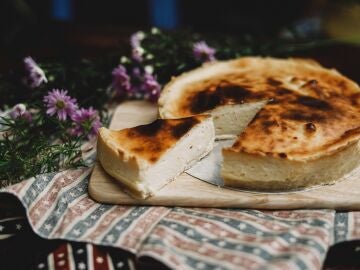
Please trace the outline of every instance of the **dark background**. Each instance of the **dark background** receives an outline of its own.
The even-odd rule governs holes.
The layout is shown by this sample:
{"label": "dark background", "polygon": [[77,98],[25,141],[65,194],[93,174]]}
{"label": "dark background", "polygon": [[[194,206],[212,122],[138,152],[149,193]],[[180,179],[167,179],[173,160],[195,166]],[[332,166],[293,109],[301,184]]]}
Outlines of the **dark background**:
{"label": "dark background", "polygon": [[[96,1],[92,0],[0,0],[0,46],[2,58],[10,58],[32,53],[41,53],[44,57],[54,55],[67,55],[72,53],[79,55],[96,54],[96,49],[107,49],[116,47],[134,30],[147,28],[153,26],[171,30],[186,28],[202,32],[238,35],[248,34],[273,37],[284,34],[284,28],[289,27],[299,30],[300,34],[311,38],[315,35],[321,34],[341,39],[345,28],[346,36],[357,37],[351,43],[359,42],[360,32],[360,2],[352,0],[253,0],[249,1],[229,0],[133,0],[129,1],[117,0]],[[77,46],[83,49],[76,50]]]}
{"label": "dark background", "polygon": [[306,39],[326,38],[341,41],[343,45],[298,53],[297,56],[312,57],[329,67],[334,67],[356,81],[360,82],[359,65],[360,53],[359,49],[360,39],[360,1],[350,0],[253,0],[249,1],[229,0],[124,0],[0,0],[0,71],[5,70],[17,63],[25,56],[30,55],[39,61],[98,56],[103,55],[112,50],[125,48],[130,34],[138,29],[148,29],[153,26],[170,31],[181,29],[188,29],[204,33],[240,36],[248,34],[265,39],[281,37],[287,39],[295,38]]}

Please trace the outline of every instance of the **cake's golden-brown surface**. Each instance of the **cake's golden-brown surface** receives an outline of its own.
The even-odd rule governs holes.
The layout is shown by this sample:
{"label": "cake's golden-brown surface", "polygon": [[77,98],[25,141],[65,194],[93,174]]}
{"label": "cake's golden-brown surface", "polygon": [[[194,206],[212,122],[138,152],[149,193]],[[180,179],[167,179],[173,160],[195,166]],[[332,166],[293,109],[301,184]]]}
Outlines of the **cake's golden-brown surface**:
{"label": "cake's golden-brown surface", "polygon": [[[207,116],[197,115],[199,116],[190,117],[183,119],[174,119],[170,120],[158,119],[152,123],[147,125],[143,125],[133,128],[126,129],[113,134],[115,142],[116,141],[123,146],[121,147],[125,149],[127,153],[136,155],[140,158],[144,159],[151,163],[155,162],[184,135],[194,126],[203,120]],[[120,149],[118,153],[122,153]]]}
{"label": "cake's golden-brown surface", "polygon": [[[230,61],[211,63],[173,79],[165,88],[159,100],[159,110],[161,117],[168,118],[182,117],[206,112],[214,115],[216,128],[239,124],[241,132],[233,146],[222,150],[224,160],[222,165],[221,174],[226,185],[252,189],[275,190],[286,190],[314,185],[332,183],[359,165],[360,153],[360,89],[358,85],[334,70],[324,68],[314,61],[295,59],[283,59],[248,57]],[[224,114],[215,115],[216,110],[223,112],[225,107],[232,104],[241,104],[235,117],[228,117]]]}
{"label": "cake's golden-brown surface", "polygon": [[[199,75],[199,80],[193,79],[186,82],[186,77],[191,73],[185,74],[176,79],[166,87],[160,99],[160,114],[164,117],[182,117],[210,111],[222,105],[247,103],[262,100],[268,101],[241,135],[231,150],[289,159],[300,160],[315,158],[324,154],[329,154],[359,138],[360,134],[360,90],[358,85],[335,71],[324,68],[315,62],[297,59],[291,59],[283,60],[279,59],[250,57],[236,60],[211,64],[191,72]],[[177,86],[183,78],[183,85]],[[172,99],[176,96],[176,101]]]}

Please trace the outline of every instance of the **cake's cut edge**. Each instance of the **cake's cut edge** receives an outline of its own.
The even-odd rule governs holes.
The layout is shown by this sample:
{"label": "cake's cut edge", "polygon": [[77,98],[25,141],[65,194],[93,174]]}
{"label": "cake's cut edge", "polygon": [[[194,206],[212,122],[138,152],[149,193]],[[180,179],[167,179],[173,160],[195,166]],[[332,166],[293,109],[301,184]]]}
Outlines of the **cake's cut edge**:
{"label": "cake's cut edge", "polygon": [[221,175],[224,180],[224,185],[226,186],[258,191],[288,191],[308,188],[312,186],[332,184],[334,183],[353,170],[358,167],[360,158],[360,142],[356,141],[348,144],[347,146],[330,155],[323,156],[317,159],[304,161],[297,161],[268,156],[264,156],[240,152],[235,152],[230,148],[226,148],[222,150],[224,160],[221,169]]}
{"label": "cake's cut edge", "polygon": [[[173,120],[160,120],[171,124],[167,125],[162,125],[165,129],[157,133],[145,131],[148,125],[153,132],[151,124],[133,128],[118,131],[114,131],[104,128],[99,129],[98,150],[98,159],[105,171],[123,185],[131,196],[138,198],[144,199],[155,194],[161,188],[174,179],[197,161],[206,155],[212,150],[214,141],[214,128],[212,117],[207,115],[196,116],[191,118],[196,120],[195,124],[188,128],[189,118]],[[140,137],[132,136],[128,137],[128,133],[132,131],[137,132],[141,129],[141,141],[144,145],[138,144],[138,147],[143,147],[142,151],[145,152],[154,150],[151,143],[159,139],[161,144],[161,138],[169,138],[170,134],[162,134],[165,136],[159,136],[159,133],[171,133],[175,132],[177,138],[154,160],[149,159],[147,155],[141,154],[131,149]],[[181,123],[187,124],[179,129]]]}

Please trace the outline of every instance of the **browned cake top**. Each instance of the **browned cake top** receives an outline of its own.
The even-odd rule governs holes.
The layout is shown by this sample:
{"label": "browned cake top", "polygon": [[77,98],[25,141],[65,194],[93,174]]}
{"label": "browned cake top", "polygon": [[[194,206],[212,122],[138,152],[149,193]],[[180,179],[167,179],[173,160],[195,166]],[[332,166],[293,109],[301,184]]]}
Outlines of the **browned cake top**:
{"label": "browned cake top", "polygon": [[360,89],[355,83],[333,70],[326,69],[313,62],[301,60],[283,60],[268,58],[244,58],[233,61],[216,63],[193,72],[201,73],[210,68],[215,70],[218,64],[218,73],[213,71],[210,77],[201,74],[202,78],[183,85],[181,93],[177,93],[177,102],[172,102],[170,96],[179,90],[172,89],[176,80],[170,83],[161,100],[160,109],[177,117],[206,112],[222,105],[244,103],[265,100],[269,101],[242,134],[231,150],[292,159],[303,159],[315,157],[324,153],[329,153],[350,142],[360,137]]}
{"label": "browned cake top", "polygon": [[168,120],[158,119],[151,124],[143,125],[118,131],[112,131],[111,135],[116,144],[120,146],[119,151],[120,155],[124,152],[135,155],[152,163],[156,162],[168,149],[175,145],[177,141],[192,129],[196,125],[209,116],[199,115],[196,116],[179,119]]}
{"label": "browned cake top", "polygon": [[303,157],[318,156],[325,152],[329,153],[348,143],[354,139],[359,138],[360,132],[360,111],[355,105],[354,107],[352,97],[346,98],[334,95],[324,100],[308,96],[285,92],[270,101],[255,117],[255,118],[240,136],[238,140],[232,148],[235,151],[242,151],[250,153],[258,153],[285,158],[289,155],[291,159],[302,159]]}

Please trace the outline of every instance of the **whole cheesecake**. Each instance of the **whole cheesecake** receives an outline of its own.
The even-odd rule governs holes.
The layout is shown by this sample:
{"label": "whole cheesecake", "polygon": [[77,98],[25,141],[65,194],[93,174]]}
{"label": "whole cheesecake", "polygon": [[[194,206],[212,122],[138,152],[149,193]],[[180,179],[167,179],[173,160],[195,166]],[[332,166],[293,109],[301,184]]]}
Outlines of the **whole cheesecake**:
{"label": "whole cheesecake", "polygon": [[324,68],[312,60],[300,59],[282,59],[251,57],[246,57],[235,60],[210,63],[173,79],[164,89],[159,100],[159,115],[164,118],[177,118],[204,113],[213,114],[216,132],[218,137],[237,135],[236,141],[232,147],[223,149],[223,162],[221,172],[225,185],[256,190],[289,190],[307,187],[314,185],[332,183],[358,166],[360,158],[360,89],[358,85],[335,70]]}

